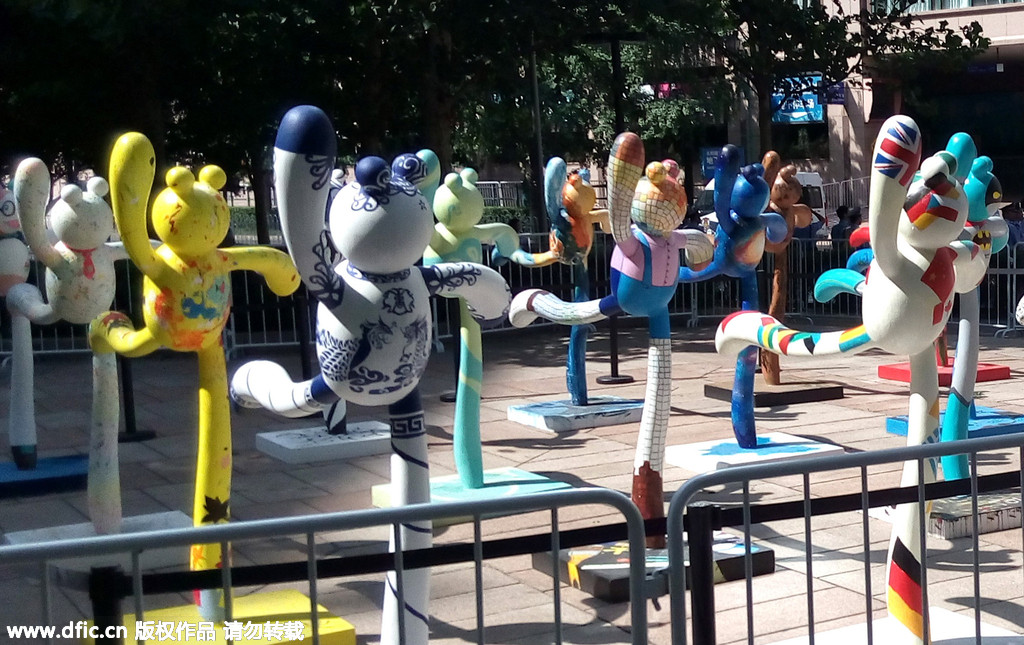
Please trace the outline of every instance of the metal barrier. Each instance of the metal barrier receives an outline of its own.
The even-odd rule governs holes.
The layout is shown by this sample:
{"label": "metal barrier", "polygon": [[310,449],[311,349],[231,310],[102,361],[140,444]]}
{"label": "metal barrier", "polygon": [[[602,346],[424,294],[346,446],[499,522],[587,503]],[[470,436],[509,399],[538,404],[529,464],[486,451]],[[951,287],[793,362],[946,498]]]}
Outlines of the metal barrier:
{"label": "metal barrier", "polygon": [[494,207],[520,207],[526,205],[526,198],[523,188],[523,181],[479,181],[476,185],[484,200],[484,205]]}
{"label": "metal barrier", "polygon": [[[988,489],[1003,489],[1024,486],[1024,468],[996,475],[978,476],[978,454],[1014,450],[1024,464],[1024,434],[1001,436],[847,454],[732,467],[689,479],[672,497],[667,516],[667,523],[673,645],[687,645],[685,592],[686,584],[685,560],[691,563],[691,595],[694,645],[708,645],[716,642],[714,568],[711,546],[711,530],[723,526],[741,526],[744,534],[748,642],[754,643],[753,594],[751,551],[751,526],[765,521],[803,518],[806,590],[809,642],[814,643],[814,605],[811,518],[836,512],[861,511],[863,530],[865,619],[869,645],[873,642],[872,618],[871,562],[868,509],[895,503],[920,503],[920,522],[925,522],[924,501],[959,493],[968,493],[972,499],[973,599],[975,624],[979,644],[981,624],[978,497],[983,481]],[[917,461],[919,473],[925,468],[925,461],[956,454],[969,454],[972,475],[969,480],[918,485],[914,487],[883,490],[869,490],[869,466]],[[750,502],[750,482],[799,475],[803,480],[803,498],[798,501],[755,505]],[[857,469],[860,477],[860,491],[849,495],[811,499],[810,474],[826,472],[833,473],[845,469]],[[692,504],[693,497],[713,486],[738,484],[743,488],[742,508],[731,509],[731,518],[727,520],[724,511],[708,503]],[[924,558],[922,564],[922,603],[926,625],[928,620],[927,576],[928,560]],[[683,532],[684,520],[688,531],[690,553],[684,555]],[[926,553],[927,531],[921,531],[921,552]],[[1024,547],[1024,532],[1022,528],[1022,551]]]}
{"label": "metal barrier", "polygon": [[[225,333],[225,346],[230,355],[244,349],[287,346],[301,341],[305,333],[312,334],[313,317],[301,309],[309,306],[303,290],[289,297],[278,297],[269,292],[259,276],[232,274],[232,310]],[[852,249],[846,241],[794,239],[790,245],[787,317],[796,320],[842,324],[853,323],[861,318],[860,298],[843,294],[828,303],[819,303],[813,299],[814,282],[827,269],[844,267]],[[1024,286],[1018,279],[1024,272],[1024,242],[993,255],[987,276],[980,286],[981,324],[994,329],[997,337],[1023,330],[1013,314]],[[669,306],[670,315],[687,326],[716,322],[740,308],[739,284],[734,278],[720,277],[707,281],[679,286]],[[572,270],[558,263],[536,269],[511,263],[494,266],[486,253],[483,262],[503,274],[513,293],[532,287],[544,288],[566,301],[573,298]],[[33,343],[37,354],[89,352],[86,325],[57,324],[33,328]],[[588,262],[591,298],[599,298],[610,291],[610,258],[615,245],[610,235],[597,233]],[[138,313],[141,300],[141,275],[129,261],[118,265],[117,299],[112,309]],[[457,309],[438,299],[432,299],[435,344],[458,337]],[[766,310],[771,296],[771,274],[776,258],[767,253],[757,271],[762,310]],[[520,235],[521,248],[534,254],[548,250],[548,236],[545,232]],[[10,321],[5,308],[0,308],[0,355],[10,354]],[[42,266],[35,262],[29,282],[41,285]],[[484,333],[511,328],[506,322]],[[547,321],[537,320],[534,325],[551,325]],[[955,309],[951,322],[958,320]]]}
{"label": "metal barrier", "polygon": [[823,196],[826,207],[826,215],[834,215],[838,206],[843,205],[848,207],[861,206],[866,219],[867,214],[866,210],[869,202],[869,177],[860,177],[862,178],[849,179],[838,182],[824,184],[822,188]]}
{"label": "metal barrier", "polygon": [[[93,600],[95,625],[101,630],[121,624],[120,599],[132,596],[136,620],[145,621],[144,595],[156,588],[162,593],[203,588],[225,589],[226,620],[232,620],[231,588],[307,580],[311,623],[318,625],[318,580],[351,575],[395,570],[399,597],[402,592],[404,570],[474,561],[475,567],[476,643],[485,644],[482,577],[482,560],[537,552],[550,548],[553,555],[553,623],[556,643],[562,643],[560,560],[559,549],[593,543],[592,529],[559,530],[558,509],[572,506],[603,505],[622,512],[631,553],[644,553],[644,522],[637,507],[623,494],[609,489],[592,488],[560,491],[489,500],[429,504],[252,521],[193,528],[107,536],[15,546],[0,546],[0,567],[21,563],[38,563],[45,572],[41,589],[41,624],[52,625],[49,561],[129,553],[133,569],[129,575],[109,568],[94,569],[87,584]],[[317,557],[317,534],[390,525],[393,534],[398,534],[400,524],[454,517],[472,517],[473,543],[457,543],[416,550],[332,558]],[[217,543],[226,549],[247,540],[280,538],[303,535],[306,560],[289,563],[259,564],[196,572],[142,573],[139,556],[149,549]],[[551,511],[551,533],[483,542],[481,525],[490,517],[540,511]],[[645,559],[633,557],[629,565],[631,598],[642,600],[631,603],[631,643],[647,645],[647,619],[645,597]],[[314,626],[313,643],[321,642]]]}

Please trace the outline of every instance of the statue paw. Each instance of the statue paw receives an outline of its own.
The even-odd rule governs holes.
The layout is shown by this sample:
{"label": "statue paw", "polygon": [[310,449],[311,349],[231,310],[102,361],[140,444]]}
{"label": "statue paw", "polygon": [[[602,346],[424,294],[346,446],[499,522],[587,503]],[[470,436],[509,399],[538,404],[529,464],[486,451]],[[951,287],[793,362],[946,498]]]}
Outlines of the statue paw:
{"label": "statue paw", "polygon": [[131,320],[124,313],[111,311],[97,318],[90,323],[89,330],[89,340],[91,348],[97,353],[110,353],[115,351],[109,341],[109,337],[112,331],[122,329],[134,329]]}

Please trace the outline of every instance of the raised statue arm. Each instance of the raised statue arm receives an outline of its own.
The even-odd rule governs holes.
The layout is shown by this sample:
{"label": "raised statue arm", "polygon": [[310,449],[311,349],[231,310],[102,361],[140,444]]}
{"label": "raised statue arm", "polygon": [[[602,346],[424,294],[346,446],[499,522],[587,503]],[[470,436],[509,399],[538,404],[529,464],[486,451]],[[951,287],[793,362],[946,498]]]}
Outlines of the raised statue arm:
{"label": "raised statue arm", "polygon": [[[300,276],[312,296],[332,307],[338,305],[344,290],[342,282],[335,272],[334,266],[339,259],[324,224],[324,217],[329,191],[329,176],[335,160],[337,145],[334,129],[325,113],[315,106],[298,106],[290,110],[283,118],[277,134],[274,155],[275,185],[284,239]],[[341,191],[358,190],[352,184],[345,186]]]}
{"label": "raised statue arm", "polygon": [[732,218],[731,206],[733,189],[740,170],[740,163],[739,150],[731,144],[724,146],[716,163],[714,195],[714,206],[718,223],[726,234],[732,236],[735,229],[735,223]]}
{"label": "raised statue arm", "polygon": [[34,256],[61,279],[66,279],[70,277],[71,268],[69,262],[57,251],[48,238],[45,221],[45,210],[50,195],[51,177],[43,161],[37,158],[28,158],[21,162],[16,171],[14,185],[14,196],[17,212],[25,239]]}
{"label": "raised statue arm", "polygon": [[870,238],[874,254],[874,260],[886,275],[894,279],[901,268],[900,256],[896,246],[901,212],[905,202],[912,201],[912,196],[907,196],[907,190],[920,163],[921,155],[921,140],[920,131],[913,119],[900,115],[889,118],[883,125],[874,148],[869,198],[869,222]]}
{"label": "raised statue arm", "polygon": [[159,275],[166,267],[151,245],[147,227],[147,209],[155,175],[155,152],[149,139],[140,133],[133,132],[122,135],[115,144],[111,156],[109,176],[113,214],[118,231],[128,255],[134,264],[146,275],[162,283]]}
{"label": "raised statue arm", "polygon": [[635,133],[625,132],[618,135],[610,150],[607,175],[609,214],[613,238],[616,242],[621,244],[632,238],[630,213],[632,200],[637,186],[644,172],[644,162],[645,154],[642,142]]}

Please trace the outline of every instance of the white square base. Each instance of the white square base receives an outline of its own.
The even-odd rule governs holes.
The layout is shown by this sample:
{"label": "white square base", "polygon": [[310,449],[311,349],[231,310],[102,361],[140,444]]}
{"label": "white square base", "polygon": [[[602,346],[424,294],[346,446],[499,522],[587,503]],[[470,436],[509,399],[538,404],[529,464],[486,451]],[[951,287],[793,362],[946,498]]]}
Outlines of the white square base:
{"label": "white square base", "polygon": [[665,463],[698,473],[711,472],[725,467],[785,460],[834,453],[843,453],[843,447],[779,432],[758,435],[758,447],[749,449],[740,448],[735,438],[672,446],[666,447]]}
{"label": "white square base", "polygon": [[[975,626],[973,610],[965,615],[940,608],[934,607],[929,609],[931,645],[975,645]],[[859,645],[867,643],[867,627],[863,623],[825,632],[815,632],[815,643],[833,643],[845,645]],[[901,642],[897,636],[906,634],[905,630],[889,616],[873,621],[872,627],[873,642],[881,644]],[[981,624],[982,643],[993,645],[1024,645],[1024,637],[1004,629],[983,623]],[[808,637],[804,636],[775,643],[774,645],[803,645],[809,642]]]}
{"label": "white square base", "polygon": [[349,423],[345,434],[332,435],[322,426],[256,434],[256,449],[286,463],[295,464],[341,460],[386,453],[391,451],[390,425],[382,422],[373,420]]}
{"label": "white square base", "polygon": [[[51,541],[68,540],[96,536],[92,522],[75,524],[13,532],[5,534],[5,543],[12,545],[20,545]],[[179,511],[166,512],[125,517],[122,522],[121,534],[171,529],[188,528],[193,526],[192,518]],[[62,569],[85,571],[92,567],[118,565],[127,570],[131,570],[131,557],[129,553],[78,558],[51,560],[50,564]],[[187,564],[189,555],[187,546],[146,550],[140,556],[140,565],[145,568],[158,568],[170,566],[183,566]]]}
{"label": "white square base", "polygon": [[588,405],[574,405],[571,400],[560,400],[510,406],[507,412],[508,420],[539,429],[555,432],[566,432],[575,430],[638,422],[642,415],[643,401],[612,396],[593,396],[588,398]]}

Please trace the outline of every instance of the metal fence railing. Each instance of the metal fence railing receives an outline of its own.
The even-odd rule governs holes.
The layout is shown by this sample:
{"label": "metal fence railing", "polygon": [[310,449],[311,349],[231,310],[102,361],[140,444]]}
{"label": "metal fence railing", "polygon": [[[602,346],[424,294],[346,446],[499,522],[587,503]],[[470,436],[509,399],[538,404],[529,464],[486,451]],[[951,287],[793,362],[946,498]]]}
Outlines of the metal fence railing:
{"label": "metal fence railing", "polygon": [[822,186],[823,199],[826,207],[826,215],[834,215],[839,206],[844,205],[850,208],[857,206],[861,206],[865,219],[867,215],[867,206],[869,202],[869,177],[860,177],[862,178],[849,179],[838,182],[827,183]]}
{"label": "metal fence railing", "polygon": [[[473,595],[477,625],[470,638],[478,644],[488,643],[482,569],[484,560],[551,550],[553,556],[552,611],[550,619],[555,642],[562,642],[561,583],[559,569],[559,549],[587,544],[593,539],[586,529],[562,530],[559,525],[560,508],[602,505],[619,511],[625,521],[623,533],[610,539],[627,539],[632,553],[644,553],[644,522],[637,507],[622,493],[602,488],[586,488],[486,500],[429,504],[231,523],[213,526],[94,537],[14,546],[0,546],[0,567],[29,563],[41,567],[44,581],[39,590],[40,625],[53,625],[54,579],[90,592],[92,618],[98,633],[113,633],[123,622],[123,601],[128,601],[138,624],[146,622],[147,595],[219,588],[224,591],[226,621],[233,621],[231,595],[270,584],[303,583],[310,602],[306,613],[292,618],[308,618],[314,627],[308,642],[321,642],[316,627],[322,614],[317,606],[326,580],[393,571],[401,599],[404,571],[472,562],[475,569]],[[221,544],[223,549],[239,549],[249,542],[289,539],[305,557],[294,562],[256,563],[206,571],[147,571],[140,565],[147,551],[199,544]],[[332,532],[387,527],[396,535],[401,525],[444,518],[472,518],[473,538],[471,542],[454,542],[417,550],[389,549],[386,539],[379,542],[375,551],[362,544],[357,554],[337,555],[336,547],[324,548]],[[550,513],[550,530],[536,535],[500,538],[508,524],[495,526],[496,539],[483,540],[489,518],[539,511]],[[87,576],[60,576],[56,570],[70,559],[116,555],[131,563],[128,572],[118,565],[93,569]],[[629,643],[647,645],[647,605],[642,601],[631,603]],[[646,574],[644,557],[637,557],[628,564],[631,598],[644,599]],[[27,593],[22,602],[34,602]],[[129,630],[127,642],[136,642]]]}
{"label": "metal fence railing", "polygon": [[[226,329],[225,346],[229,353],[249,348],[287,346],[312,336],[303,334],[302,325],[307,325],[307,334],[313,334],[314,316],[308,314],[309,304],[302,289],[293,296],[277,297],[268,291],[259,275],[232,273],[232,312]],[[814,281],[826,270],[845,266],[852,249],[846,241],[793,239],[788,255],[789,269],[787,317],[796,326],[808,323],[850,325],[861,318],[860,299],[854,296],[842,295],[825,304],[813,299]],[[1013,314],[1024,289],[1024,242],[993,255],[987,276],[980,286],[981,324],[1000,336],[1023,331]],[[740,308],[740,291],[737,279],[718,277],[707,281],[681,285],[668,307],[674,319],[684,325],[712,324]],[[573,297],[572,271],[568,266],[557,264],[536,268],[507,263],[495,267],[505,278],[514,294],[526,288],[543,288],[568,301]],[[86,325],[57,324],[33,327],[33,342],[36,353],[88,352]],[[610,257],[615,245],[610,235],[597,233],[588,263],[591,298],[604,297],[610,290]],[[117,297],[112,308],[141,318],[141,275],[129,262],[119,263]],[[458,330],[457,307],[442,299],[433,299],[436,343],[452,339]],[[757,271],[762,312],[766,310],[771,297],[771,276],[776,258],[767,253]],[[532,254],[548,250],[548,235],[544,233],[521,234],[521,247]],[[6,308],[0,308],[0,357],[10,354],[10,320]],[[43,273],[41,265],[36,263],[28,281],[40,285]],[[486,332],[510,328],[507,322]],[[484,253],[484,263],[490,265],[489,253]],[[550,324],[539,319],[534,325]],[[956,307],[951,320],[957,321]]]}
{"label": "metal fence railing", "polygon": [[491,207],[521,207],[527,204],[523,181],[479,181],[476,185],[484,200],[484,205]]}
{"label": "metal fence railing", "polygon": [[[755,599],[751,557],[752,528],[768,521],[804,520],[803,538],[791,536],[797,550],[803,548],[804,602],[805,612],[791,611],[787,618],[786,629],[804,628],[810,643],[815,643],[815,561],[816,543],[813,520],[835,513],[860,511],[862,541],[860,555],[861,585],[850,583],[862,597],[867,643],[885,642],[873,637],[872,622],[875,616],[874,598],[885,590],[872,587],[872,552],[869,510],[896,504],[920,503],[920,522],[926,522],[925,501],[965,494],[970,500],[972,529],[970,566],[974,593],[966,599],[957,590],[958,603],[968,607],[975,622],[977,643],[981,643],[982,573],[979,558],[979,493],[1011,489],[1018,493],[1024,483],[1024,468],[979,476],[979,463],[1024,461],[1024,434],[1016,434],[892,449],[735,466],[691,478],[672,496],[667,516],[667,525],[673,645],[712,645],[717,642],[714,573],[711,530],[728,526],[742,528],[745,556],[746,641],[752,643],[772,639],[758,631],[754,616]],[[872,475],[878,473],[876,466],[916,461],[918,472],[922,472],[927,461],[954,454],[969,454],[971,478],[963,480],[884,490],[872,485]],[[786,478],[802,477],[802,498],[770,504],[756,504],[751,501],[751,484]],[[822,497],[814,495],[810,476],[819,473],[828,473],[827,482],[859,480],[859,489],[845,495]],[[696,498],[716,486],[742,491],[742,503],[728,508],[707,502],[695,502]],[[1020,563],[1024,547],[1024,529],[1017,540],[1000,540],[1015,555],[1007,554],[1009,565],[1000,571],[1017,573],[1017,585],[1024,579],[1024,564]],[[924,622],[928,624],[928,557],[922,558],[922,599]],[[927,553],[928,530],[921,533],[920,553]],[[684,520],[688,538],[688,551],[684,555],[683,532]],[[690,585],[686,584],[685,562],[690,561]],[[691,607],[687,610],[684,591],[690,589]],[[688,615],[692,623],[692,641],[686,631]],[[856,542],[844,552],[857,549]]]}

